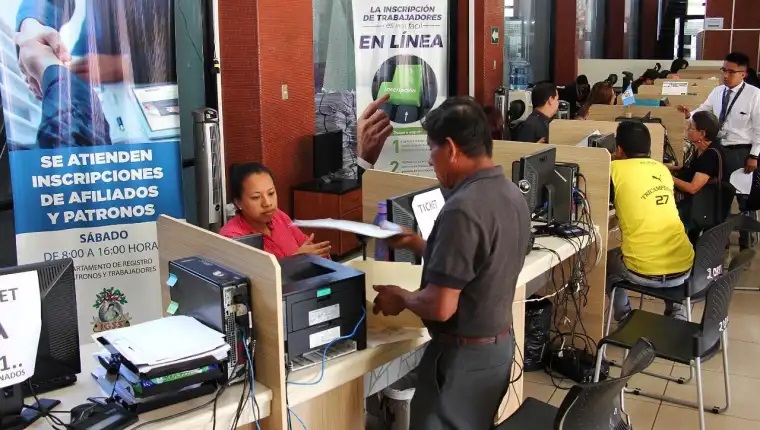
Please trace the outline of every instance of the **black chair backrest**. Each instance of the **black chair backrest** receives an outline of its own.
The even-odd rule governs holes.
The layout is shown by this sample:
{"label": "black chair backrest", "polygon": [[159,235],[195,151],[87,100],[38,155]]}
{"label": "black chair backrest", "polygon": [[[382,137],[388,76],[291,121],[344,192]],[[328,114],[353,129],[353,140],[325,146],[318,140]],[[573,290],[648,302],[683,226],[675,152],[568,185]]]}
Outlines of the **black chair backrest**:
{"label": "black chair backrest", "polygon": [[648,367],[655,359],[654,349],[651,343],[644,339],[639,339],[632,349],[623,366],[624,370],[629,370],[628,374],[622,373],[620,378],[607,380],[596,383],[580,384],[573,387],[566,396],[559,409],[554,426],[555,430],[606,430],[626,427],[622,418],[619,400],[622,390],[631,378]]}
{"label": "black chair backrest", "polygon": [[724,256],[733,226],[733,221],[729,220],[708,230],[700,236],[695,247],[695,258],[691,275],[687,284],[687,294],[689,297],[694,296],[703,291],[708,287],[713,280],[722,275],[723,271]]}
{"label": "black chair backrest", "polygon": [[694,353],[696,357],[702,357],[718,343],[723,332],[727,329],[728,323],[729,309],[733,291],[745,266],[753,259],[755,252],[751,249],[743,251],[732,260],[729,271],[711,282],[705,301],[705,306],[700,326],[700,333],[696,336],[694,344]]}

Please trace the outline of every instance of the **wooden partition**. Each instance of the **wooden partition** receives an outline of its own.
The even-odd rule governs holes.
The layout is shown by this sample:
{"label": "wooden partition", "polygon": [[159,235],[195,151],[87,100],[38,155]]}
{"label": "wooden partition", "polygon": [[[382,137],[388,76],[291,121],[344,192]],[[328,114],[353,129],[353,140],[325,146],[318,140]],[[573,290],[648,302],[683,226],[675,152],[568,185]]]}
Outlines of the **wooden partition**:
{"label": "wooden partition", "polygon": [[704,97],[706,98],[717,86],[721,84],[721,81],[717,80],[697,79],[685,79],[683,80],[657,80],[654,85],[642,85],[638,91],[637,97],[671,97],[662,95],[662,90],[664,82],[688,82],[689,84],[686,95],[690,95]]}
{"label": "wooden partition", "polygon": [[[248,277],[251,281],[251,305],[257,340],[255,359],[255,379],[272,390],[271,414],[261,422],[262,429],[271,430],[286,430],[285,400],[285,376],[281,279],[280,267],[275,258],[271,255],[187,223],[162,215],[157,222],[159,253],[159,263],[161,279],[165,280],[169,278],[168,265],[169,261],[194,256],[199,256],[236,271]],[[168,304],[168,287],[162,283],[165,300]]]}
{"label": "wooden partition", "polygon": [[[676,154],[680,163],[683,163],[683,141],[686,136],[687,123],[684,117],[683,113],[679,112],[674,106],[662,107],[630,106],[628,110],[634,116],[640,117],[650,113],[653,118],[660,118],[667,134],[668,139]],[[626,110],[623,106],[617,105],[592,105],[589,111],[589,119],[599,121],[615,121],[616,118],[625,116]]]}
{"label": "wooden partition", "polygon": [[[597,130],[602,134],[615,133],[619,122],[612,121],[576,120],[554,120],[550,123],[549,142],[551,144],[561,146],[574,146],[592,133]],[[650,132],[652,138],[651,153],[652,158],[658,160],[662,160],[664,147],[665,135],[665,130],[663,126],[659,124],[647,123],[646,125]]]}

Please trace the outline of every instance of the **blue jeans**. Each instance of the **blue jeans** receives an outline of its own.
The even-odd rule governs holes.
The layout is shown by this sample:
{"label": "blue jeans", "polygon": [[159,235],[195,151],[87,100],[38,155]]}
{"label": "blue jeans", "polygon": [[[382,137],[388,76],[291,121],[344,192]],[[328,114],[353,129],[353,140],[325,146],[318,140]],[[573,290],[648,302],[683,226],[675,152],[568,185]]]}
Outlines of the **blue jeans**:
{"label": "blue jeans", "polygon": [[[691,270],[676,278],[670,279],[662,279],[656,280],[651,278],[638,276],[627,269],[624,263],[622,251],[618,248],[613,250],[608,251],[607,266],[607,295],[610,295],[615,284],[626,281],[650,288],[671,288],[680,286],[684,284],[690,276]],[[627,315],[631,310],[629,298],[626,290],[622,288],[616,288],[614,296],[611,300],[614,312],[614,318],[619,321]],[[674,303],[666,302],[666,314],[670,314],[676,318],[686,320],[685,306],[681,303]]]}

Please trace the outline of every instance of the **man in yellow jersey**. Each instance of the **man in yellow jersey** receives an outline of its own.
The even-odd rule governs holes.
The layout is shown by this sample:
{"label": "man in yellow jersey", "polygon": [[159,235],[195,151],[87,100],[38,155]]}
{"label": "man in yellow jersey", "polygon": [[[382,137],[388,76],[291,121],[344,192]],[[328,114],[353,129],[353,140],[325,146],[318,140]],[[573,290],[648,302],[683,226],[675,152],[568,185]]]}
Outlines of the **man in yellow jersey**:
{"label": "man in yellow jersey", "polygon": [[[628,121],[619,123],[616,134],[616,152],[611,167],[612,190],[616,212],[622,234],[621,248],[608,252],[607,287],[608,294],[616,282],[627,281],[653,288],[670,288],[682,285],[689,277],[694,257],[694,252],[676,208],[673,179],[667,167],[660,162],[649,158],[651,143],[650,133],[643,123],[635,121]],[[615,319],[619,321],[625,318],[631,309],[627,292],[618,288],[612,301]],[[666,303],[666,313],[680,319],[686,319],[684,306],[679,303]]]}

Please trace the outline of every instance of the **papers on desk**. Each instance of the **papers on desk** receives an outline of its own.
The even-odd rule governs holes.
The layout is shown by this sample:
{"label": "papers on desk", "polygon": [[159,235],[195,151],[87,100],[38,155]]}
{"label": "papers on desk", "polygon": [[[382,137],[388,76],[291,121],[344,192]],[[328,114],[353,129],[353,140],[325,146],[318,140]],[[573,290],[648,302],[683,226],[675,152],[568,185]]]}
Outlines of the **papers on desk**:
{"label": "papers on desk", "polygon": [[110,331],[103,334],[96,334],[92,335],[95,342],[103,345],[110,344],[126,359],[138,368],[139,372],[146,373],[161,367],[187,362],[211,355],[218,360],[226,359],[230,347],[226,342],[223,334],[207,327],[192,317],[186,316],[171,316],[156,320]]}
{"label": "papers on desk", "polygon": [[354,233],[361,236],[379,239],[386,239],[395,236],[401,232],[401,228],[395,224],[387,223],[380,227],[373,224],[362,223],[353,221],[339,220],[328,218],[329,219],[309,220],[296,220],[292,223],[298,227],[307,228],[336,230]]}
{"label": "papers on desk", "polygon": [[736,188],[736,194],[749,195],[751,190],[753,179],[754,173],[745,173],[743,169],[738,169],[730,175],[730,183]]}

